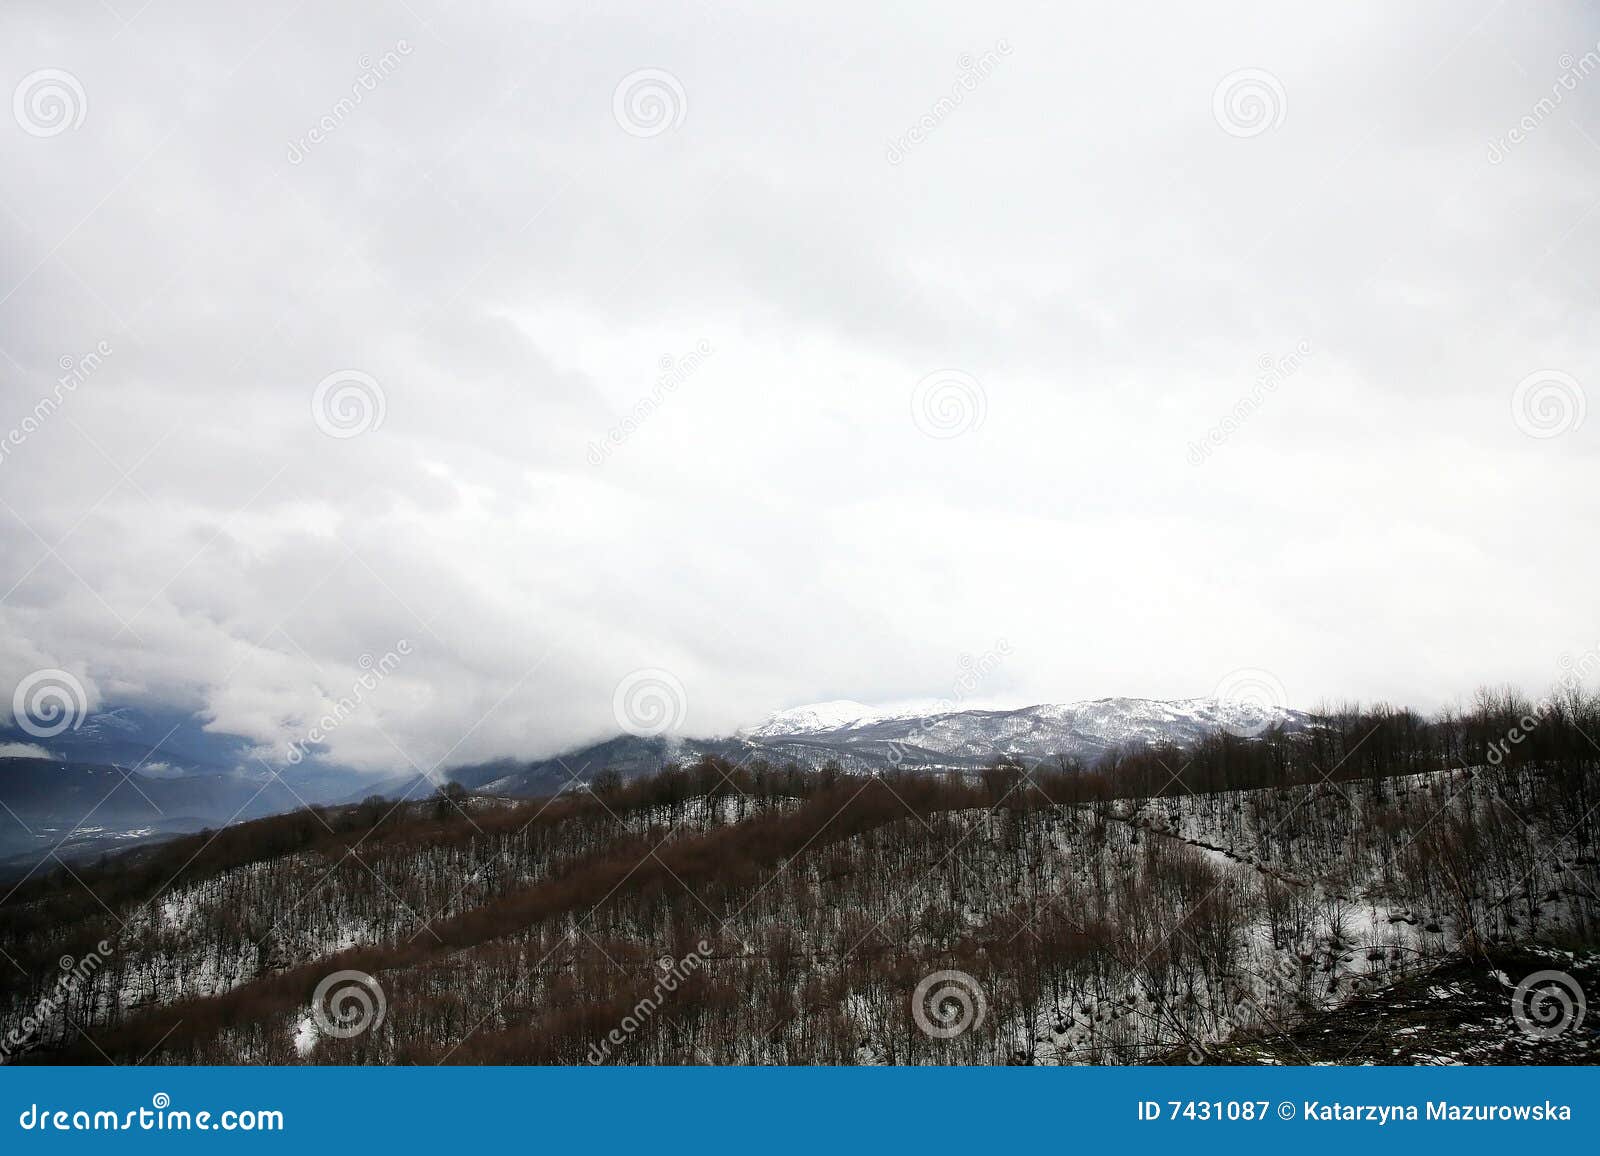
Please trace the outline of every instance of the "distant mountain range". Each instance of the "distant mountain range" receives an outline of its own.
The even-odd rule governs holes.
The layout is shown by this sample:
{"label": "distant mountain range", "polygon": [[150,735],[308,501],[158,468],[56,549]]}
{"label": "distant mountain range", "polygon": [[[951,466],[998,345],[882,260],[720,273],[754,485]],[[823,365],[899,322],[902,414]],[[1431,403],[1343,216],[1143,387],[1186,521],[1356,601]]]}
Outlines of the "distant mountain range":
{"label": "distant mountain range", "polygon": [[1236,733],[1259,733],[1277,724],[1295,730],[1313,723],[1312,715],[1285,708],[1266,708],[1209,698],[1172,700],[1114,697],[1063,704],[1042,704],[1013,709],[881,709],[844,699],[781,711],[761,725],[739,732],[751,740],[765,741],[804,739],[851,745],[865,741],[916,742],[935,752],[990,758],[998,752],[1026,757],[1072,756],[1086,761],[1115,748],[1171,742],[1183,745],[1228,728]]}
{"label": "distant mountain range", "polygon": [[[1005,755],[1033,763],[1064,759],[1090,766],[1111,751],[1164,743],[1186,746],[1225,729],[1251,735],[1274,725],[1297,731],[1313,723],[1312,715],[1284,708],[1262,710],[1212,699],[1161,700],[1110,698],[1067,704],[1043,704],[1009,710],[877,708],[845,700],[788,709],[733,736],[707,739],[621,736],[534,761],[508,759],[450,769],[447,778],[486,795],[541,796],[586,783],[606,769],[631,778],[709,754],[737,762],[758,759],[815,769],[831,762],[854,774],[897,769],[974,773]],[[426,797],[437,784],[416,774],[362,781],[346,769],[312,764],[274,770],[255,760],[245,739],[208,732],[192,717],[119,708],[93,715],[81,727],[46,741],[54,760],[0,757],[0,824],[0,870],[58,846],[62,858],[93,856],[113,847],[317,804],[351,803],[375,794],[389,799]],[[38,744],[14,729],[0,727],[0,743]]]}
{"label": "distant mountain range", "polygon": [[1311,716],[1294,710],[1248,706],[1213,699],[1155,700],[1132,698],[1107,698],[1067,704],[1043,704],[1008,710],[942,709],[902,711],[884,710],[849,701],[835,701],[787,710],[742,733],[744,740],[791,756],[829,754],[848,768],[896,767],[965,770],[981,768],[1001,756],[1012,756],[1030,763],[1065,758],[1088,766],[1112,751],[1168,743],[1184,746],[1226,729],[1242,735],[1258,734],[1275,725],[1298,730],[1312,723]]}
{"label": "distant mountain range", "polygon": [[507,795],[541,795],[589,780],[603,769],[614,769],[626,778],[655,771],[665,764],[711,754],[737,761],[758,758],[815,769],[829,762],[858,773],[893,769],[974,772],[1007,755],[1032,763],[1063,758],[1089,766],[1113,750],[1170,743],[1184,747],[1225,729],[1248,736],[1278,725],[1294,731],[1312,724],[1312,716],[1296,710],[1243,706],[1213,699],[1160,700],[1110,698],[1067,704],[1044,704],[1009,710],[945,709],[884,710],[844,699],[780,711],[765,722],[726,738],[707,739],[618,737],[529,764],[501,777],[485,778],[453,772],[451,777],[472,788]]}

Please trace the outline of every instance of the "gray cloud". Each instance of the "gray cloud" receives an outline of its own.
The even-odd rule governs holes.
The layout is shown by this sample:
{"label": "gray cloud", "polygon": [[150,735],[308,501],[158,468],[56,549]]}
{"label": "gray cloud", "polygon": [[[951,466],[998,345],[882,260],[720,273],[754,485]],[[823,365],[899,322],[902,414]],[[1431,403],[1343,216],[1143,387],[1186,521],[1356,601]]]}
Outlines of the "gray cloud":
{"label": "gray cloud", "polygon": [[[414,648],[327,738],[329,756],[374,770],[551,750],[613,730],[612,689],[635,668],[670,669],[688,691],[687,730],[725,730],[801,700],[944,697],[967,655],[1007,638],[1013,651],[982,691],[1000,701],[1206,694],[1236,666],[1272,670],[1297,703],[1377,694],[1435,706],[1490,680],[1548,686],[1561,656],[1596,645],[1594,471],[1600,418],[1544,439],[1514,421],[1512,391],[1529,373],[1556,368],[1593,395],[1600,73],[1583,78],[1522,142],[1490,152],[1600,39],[1600,18],[1577,4],[1525,15],[1487,3],[1293,14],[1271,5],[1166,14],[962,5],[906,17],[857,7],[803,17],[669,5],[642,12],[354,4],[223,14],[205,5],[9,5],[0,20],[0,76],[9,92],[42,69],[63,69],[82,85],[83,122],[49,136],[0,120],[0,432],[15,430],[0,461],[0,673],[6,686],[41,666],[72,670],[97,700],[181,705],[281,752],[403,639]],[[947,368],[981,383],[983,424],[951,438],[928,437],[911,409],[917,381]],[[311,410],[317,383],[345,369],[368,375],[383,393],[383,424],[355,437],[328,437]],[[683,91],[682,123],[650,137],[624,131],[613,114],[617,83],[645,68],[669,71]],[[1213,91],[1239,69],[1266,69],[1284,92],[1281,123],[1242,137],[1216,121]],[[1303,344],[1312,352],[1197,466],[1189,451],[1253,390],[1262,366]],[[1002,40],[1011,50],[895,164],[885,153]],[[661,376],[702,345],[714,351],[667,391]],[[643,412],[598,466],[588,448]]]}

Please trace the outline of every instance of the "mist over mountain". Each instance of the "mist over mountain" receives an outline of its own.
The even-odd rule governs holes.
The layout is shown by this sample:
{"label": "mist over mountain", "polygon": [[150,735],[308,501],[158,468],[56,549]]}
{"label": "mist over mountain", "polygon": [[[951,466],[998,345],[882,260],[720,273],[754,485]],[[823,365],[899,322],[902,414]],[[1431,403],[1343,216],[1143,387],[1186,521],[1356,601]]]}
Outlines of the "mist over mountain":
{"label": "mist over mountain", "polygon": [[704,737],[619,735],[551,756],[460,765],[429,775],[398,762],[393,775],[362,775],[310,759],[297,765],[271,765],[242,738],[209,732],[194,718],[121,707],[90,715],[81,726],[41,742],[14,728],[0,732],[0,740],[47,749],[53,758],[0,758],[0,800],[11,813],[0,815],[0,860],[30,866],[45,851],[74,860],[164,837],[316,805],[425,798],[449,782],[482,795],[536,797],[585,786],[607,772],[625,781],[712,756],[738,766],[760,761],[814,771],[830,764],[855,775],[898,770],[976,774],[1000,758],[1065,767],[1090,767],[1113,751],[1132,752],[1163,744],[1186,746],[1223,731],[1248,737],[1274,727],[1300,731],[1315,721],[1304,712],[1208,699],[1162,700],[1108,698],[1077,703],[1036,705],[1015,709],[877,708],[845,700],[786,709],[732,736]]}

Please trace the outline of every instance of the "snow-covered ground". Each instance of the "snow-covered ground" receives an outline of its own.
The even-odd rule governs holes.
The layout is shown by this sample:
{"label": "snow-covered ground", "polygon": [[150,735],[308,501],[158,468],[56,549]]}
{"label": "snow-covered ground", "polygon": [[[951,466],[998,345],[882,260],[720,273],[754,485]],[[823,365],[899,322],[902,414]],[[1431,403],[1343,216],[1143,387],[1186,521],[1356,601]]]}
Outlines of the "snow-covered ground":
{"label": "snow-covered ground", "polygon": [[[292,853],[194,880],[129,911],[92,1021],[185,998],[222,994],[272,971],[318,963],[355,947],[401,948],[403,961],[381,974],[393,1006],[410,1008],[365,1048],[431,1047],[483,1020],[436,1004],[445,997],[492,1009],[488,1031],[516,1032],[567,1005],[578,977],[624,973],[703,933],[716,945],[701,975],[759,1004],[750,1023],[726,1036],[715,1062],[811,1062],[818,1055],[868,1062],[1129,1062],[1210,1058],[1265,1028],[1289,1031],[1472,950],[1577,938],[1584,909],[1574,889],[1593,885],[1594,867],[1557,837],[1571,826],[1562,791],[1535,773],[1480,768],[1380,779],[1016,809],[983,807],[900,814],[860,826],[831,823],[771,867],[724,869],[715,832],[736,823],[773,831],[800,802],[723,793],[612,814],[601,807],[574,808],[563,817],[477,811],[484,828],[439,838],[427,826],[337,849]],[[905,1026],[905,979],[924,975],[935,960],[972,974],[986,990],[991,1026],[950,1052]],[[282,1008],[269,1025],[228,1027],[206,1053],[275,1062],[347,1058],[301,1009]],[[405,952],[444,919],[496,912],[504,901],[518,918],[481,918],[482,936],[464,932],[436,950]],[[540,900],[598,860],[616,875],[576,905]],[[635,894],[625,868],[684,853]],[[785,1035],[783,1013],[764,1009],[806,1003],[805,1026]]]}

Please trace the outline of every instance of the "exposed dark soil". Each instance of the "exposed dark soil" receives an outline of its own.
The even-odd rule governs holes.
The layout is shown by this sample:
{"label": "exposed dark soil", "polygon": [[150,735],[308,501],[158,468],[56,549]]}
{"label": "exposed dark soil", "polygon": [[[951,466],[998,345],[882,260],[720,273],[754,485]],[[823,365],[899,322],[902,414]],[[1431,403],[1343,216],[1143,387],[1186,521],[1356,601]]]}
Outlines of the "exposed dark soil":
{"label": "exposed dark soil", "polygon": [[1426,972],[1356,997],[1339,1008],[1315,1014],[1283,1030],[1246,1032],[1210,1050],[1208,1064],[1518,1065],[1571,1065],[1600,1063],[1600,1006],[1588,1006],[1585,1015],[1559,1034],[1542,1039],[1521,1029],[1512,1014],[1515,984],[1540,971],[1563,971],[1578,983],[1589,1005],[1600,1005],[1600,955],[1549,950],[1492,950],[1487,957],[1460,958]]}

